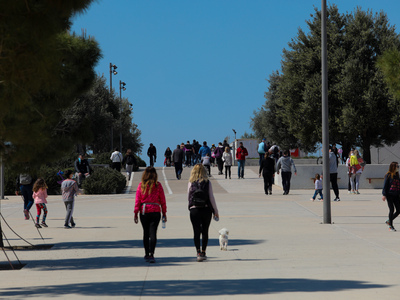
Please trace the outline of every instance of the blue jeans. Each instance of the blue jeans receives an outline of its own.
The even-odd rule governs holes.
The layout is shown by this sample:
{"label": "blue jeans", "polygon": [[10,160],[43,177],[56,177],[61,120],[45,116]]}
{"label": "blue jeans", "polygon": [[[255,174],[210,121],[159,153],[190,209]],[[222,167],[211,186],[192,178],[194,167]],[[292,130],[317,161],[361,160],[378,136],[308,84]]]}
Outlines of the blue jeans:
{"label": "blue jeans", "polygon": [[24,203],[24,209],[28,210],[28,212],[34,203],[33,194],[33,190],[32,192],[33,185],[20,185],[20,190],[23,197]]}
{"label": "blue jeans", "polygon": [[316,189],[313,197],[311,197],[315,200],[318,193],[321,197],[322,200],[323,198],[322,189]]}
{"label": "blue jeans", "polygon": [[193,162],[195,166],[196,164],[201,162],[200,154],[194,154]]}
{"label": "blue jeans", "polygon": [[244,176],[244,170],[245,164],[245,160],[237,160],[238,164],[238,176],[239,178],[243,178]]}

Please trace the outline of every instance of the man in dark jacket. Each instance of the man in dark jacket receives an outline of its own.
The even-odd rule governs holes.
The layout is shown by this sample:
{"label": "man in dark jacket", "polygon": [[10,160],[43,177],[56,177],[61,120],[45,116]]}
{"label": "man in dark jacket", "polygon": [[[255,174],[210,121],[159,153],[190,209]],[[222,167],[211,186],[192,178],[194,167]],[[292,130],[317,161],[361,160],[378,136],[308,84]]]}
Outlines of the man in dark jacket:
{"label": "man in dark jacket", "polygon": [[155,161],[156,163],[156,155],[157,157],[156,147],[151,143],[150,142],[150,147],[148,148],[147,155],[149,156],[150,160],[150,166],[152,166],[153,168]]}
{"label": "man in dark jacket", "polygon": [[180,145],[177,145],[177,147],[173,152],[172,157],[172,161],[173,159],[176,175],[177,179],[179,180],[181,179],[181,175],[183,170],[182,166],[184,158],[184,152],[181,148]]}

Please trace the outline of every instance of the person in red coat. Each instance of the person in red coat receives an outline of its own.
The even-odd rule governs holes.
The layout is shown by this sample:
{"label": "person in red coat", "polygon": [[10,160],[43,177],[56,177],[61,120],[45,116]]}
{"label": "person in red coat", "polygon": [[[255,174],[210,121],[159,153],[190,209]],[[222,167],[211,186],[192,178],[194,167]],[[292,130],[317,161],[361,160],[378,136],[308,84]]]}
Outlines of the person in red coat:
{"label": "person in red coat", "polygon": [[240,178],[244,179],[244,173],[245,161],[245,157],[248,156],[248,152],[246,148],[244,147],[242,142],[240,142],[239,145],[239,147],[236,152],[236,158],[238,162],[238,176],[239,180]]}

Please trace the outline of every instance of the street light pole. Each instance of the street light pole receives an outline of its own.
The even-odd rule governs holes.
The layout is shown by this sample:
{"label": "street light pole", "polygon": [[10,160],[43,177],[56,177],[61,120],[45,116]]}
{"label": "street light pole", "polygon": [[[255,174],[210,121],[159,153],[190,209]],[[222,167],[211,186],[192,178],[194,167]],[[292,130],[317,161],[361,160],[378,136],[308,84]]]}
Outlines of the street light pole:
{"label": "street light pole", "polygon": [[[110,98],[112,95],[112,75],[116,75],[118,72],[116,70],[117,68],[118,67],[110,62]],[[113,127],[111,124],[111,151],[113,151]]]}
{"label": "street light pole", "polygon": [[326,0],[322,0],[321,11],[321,57],[322,79],[322,92],[321,90],[322,98],[322,138],[323,160],[323,188],[325,192],[323,203],[323,224],[331,224],[331,212],[330,189],[330,180],[329,157],[329,143],[328,100],[328,81],[327,48],[327,32],[326,28],[327,18],[327,9]]}
{"label": "street light pole", "polygon": [[120,97],[120,150],[122,153],[122,90],[126,90],[125,86],[126,84],[124,81],[123,83],[120,79],[119,83]]}

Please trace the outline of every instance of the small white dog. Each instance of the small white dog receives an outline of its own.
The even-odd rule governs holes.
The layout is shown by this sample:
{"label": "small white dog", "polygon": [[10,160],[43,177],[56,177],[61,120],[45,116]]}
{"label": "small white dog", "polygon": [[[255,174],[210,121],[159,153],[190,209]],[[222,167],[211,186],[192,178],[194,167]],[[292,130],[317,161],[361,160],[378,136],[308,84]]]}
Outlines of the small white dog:
{"label": "small white dog", "polygon": [[224,228],[220,230],[219,231],[219,236],[220,250],[222,250],[227,251],[228,239],[229,232],[228,229]]}

